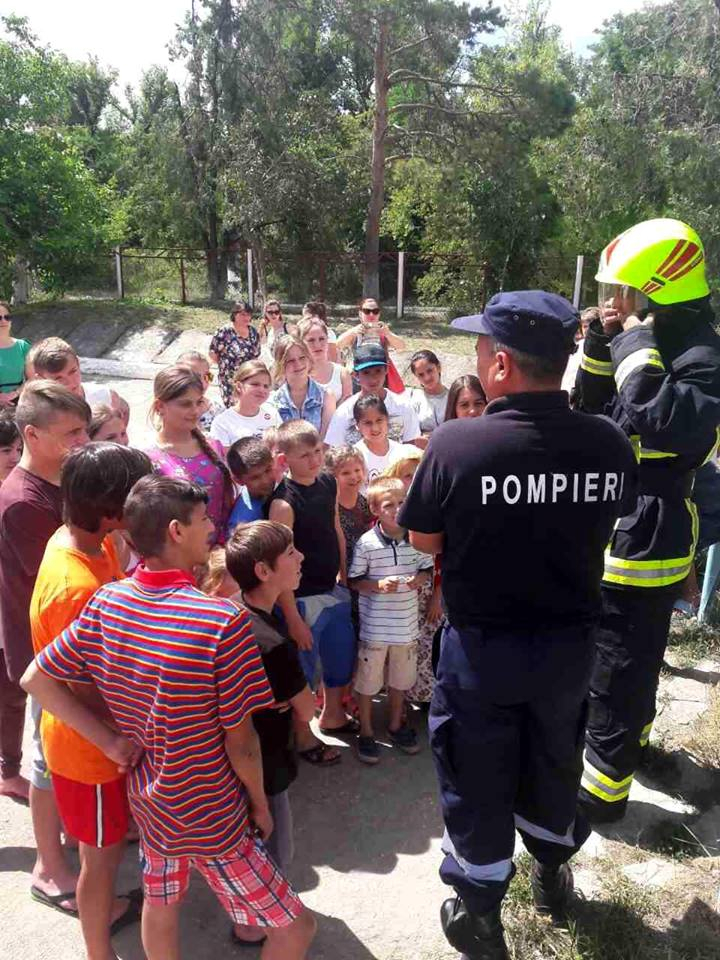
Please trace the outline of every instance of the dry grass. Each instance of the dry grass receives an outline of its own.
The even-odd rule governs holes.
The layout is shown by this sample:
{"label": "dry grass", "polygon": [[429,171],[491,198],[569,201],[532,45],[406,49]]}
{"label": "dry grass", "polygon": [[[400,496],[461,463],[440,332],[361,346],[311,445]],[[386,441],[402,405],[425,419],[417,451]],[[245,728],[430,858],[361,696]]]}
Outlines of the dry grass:
{"label": "dry grass", "polygon": [[583,866],[598,874],[599,892],[592,901],[579,900],[567,925],[559,926],[538,915],[532,904],[529,880],[530,858],[525,855],[518,860],[518,873],[511,886],[505,905],[504,918],[508,940],[514,960],[719,960],[718,919],[711,902],[718,878],[718,861],[704,860],[690,866],[679,866],[677,882],[660,890],[643,887],[628,879],[622,872],[622,864],[647,858],[634,848],[628,848],[628,856],[616,857],[614,851],[606,858],[590,860]]}
{"label": "dry grass", "polygon": [[716,687],[709,690],[708,707],[695,723],[691,734],[684,744],[689,753],[703,766],[714,769],[720,769],[720,690]]}

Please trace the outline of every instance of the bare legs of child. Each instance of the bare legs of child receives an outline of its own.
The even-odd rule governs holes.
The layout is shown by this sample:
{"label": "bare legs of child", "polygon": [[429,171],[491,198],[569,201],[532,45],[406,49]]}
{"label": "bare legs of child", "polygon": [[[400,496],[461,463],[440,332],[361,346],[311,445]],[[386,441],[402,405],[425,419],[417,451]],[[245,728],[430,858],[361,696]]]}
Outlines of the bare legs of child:
{"label": "bare legs of child", "polygon": [[[160,905],[146,902],[143,909],[142,928],[142,938],[147,960],[180,960],[180,953],[178,927],[180,904]],[[304,960],[316,930],[316,922],[312,914],[304,908],[301,914],[286,927],[268,927],[258,928],[267,936],[260,955],[261,960]]]}

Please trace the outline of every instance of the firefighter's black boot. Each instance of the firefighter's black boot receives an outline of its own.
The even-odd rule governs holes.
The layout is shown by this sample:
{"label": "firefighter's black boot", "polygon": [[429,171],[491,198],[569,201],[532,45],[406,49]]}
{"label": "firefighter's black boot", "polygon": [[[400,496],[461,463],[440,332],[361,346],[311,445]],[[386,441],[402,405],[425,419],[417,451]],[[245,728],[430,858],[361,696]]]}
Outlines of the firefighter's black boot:
{"label": "firefighter's black boot", "polygon": [[501,905],[499,904],[489,912],[481,915],[470,913],[460,897],[446,899],[441,908],[441,924],[446,937],[454,948],[470,960],[510,960],[505,940],[501,918]]}
{"label": "firefighter's black boot", "polygon": [[574,884],[572,870],[566,862],[558,867],[548,867],[534,860],[531,871],[531,888],[536,909],[542,914],[547,914],[557,917],[562,917],[567,910],[572,899]]}

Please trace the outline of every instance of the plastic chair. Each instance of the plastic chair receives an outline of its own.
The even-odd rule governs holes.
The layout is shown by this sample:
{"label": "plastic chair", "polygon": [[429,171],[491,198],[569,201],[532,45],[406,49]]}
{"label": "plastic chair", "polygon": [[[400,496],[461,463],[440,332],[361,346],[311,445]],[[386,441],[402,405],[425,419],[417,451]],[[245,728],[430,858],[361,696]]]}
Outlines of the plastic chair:
{"label": "plastic chair", "polygon": [[703,580],[701,598],[698,613],[698,622],[705,622],[705,615],[713,594],[716,583],[720,574],[720,543],[716,543],[711,545],[708,551]]}

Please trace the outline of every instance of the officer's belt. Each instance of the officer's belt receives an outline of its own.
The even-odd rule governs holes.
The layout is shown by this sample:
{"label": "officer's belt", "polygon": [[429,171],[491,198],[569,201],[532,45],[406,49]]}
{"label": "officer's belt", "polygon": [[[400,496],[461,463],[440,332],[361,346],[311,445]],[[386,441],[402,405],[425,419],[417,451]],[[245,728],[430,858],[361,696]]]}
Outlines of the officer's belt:
{"label": "officer's belt", "polygon": [[691,497],[694,488],[695,476],[695,470],[675,477],[649,475],[641,470],[640,483],[640,493],[644,495],[665,498],[677,498],[682,499]]}

